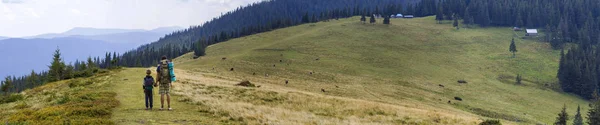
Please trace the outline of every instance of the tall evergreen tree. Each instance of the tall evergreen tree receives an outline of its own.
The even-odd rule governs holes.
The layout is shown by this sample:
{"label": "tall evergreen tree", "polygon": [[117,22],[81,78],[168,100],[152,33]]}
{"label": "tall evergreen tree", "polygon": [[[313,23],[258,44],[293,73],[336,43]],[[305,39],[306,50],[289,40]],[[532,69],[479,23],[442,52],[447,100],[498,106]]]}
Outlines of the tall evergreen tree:
{"label": "tall evergreen tree", "polygon": [[473,18],[470,13],[470,10],[468,6],[465,10],[463,18],[463,23],[467,25],[472,25],[470,24],[474,23]]}
{"label": "tall evergreen tree", "polygon": [[27,78],[27,86],[28,88],[32,88],[37,85],[37,81],[38,81],[37,75],[33,69],[30,74]]}
{"label": "tall evergreen tree", "polygon": [[370,19],[370,23],[373,24],[375,24],[376,21],[374,15],[371,15]]}
{"label": "tall evergreen tree", "polygon": [[4,93],[4,95],[7,95],[9,91],[12,86],[12,78],[11,80],[10,76],[6,76],[8,77],[5,77],[5,80],[1,83],[3,83],[1,87],[1,89]]}
{"label": "tall evergreen tree", "polygon": [[515,22],[515,26],[518,27],[523,27],[524,23],[523,22],[522,16],[521,16],[520,12],[518,12],[517,17]]}
{"label": "tall evergreen tree", "polygon": [[514,39],[513,37],[510,45],[509,50],[509,51],[513,53],[512,59],[513,58],[517,57],[516,56],[516,54],[514,54],[518,51],[517,50]]}
{"label": "tall evergreen tree", "polygon": [[600,125],[600,97],[598,97],[598,91],[596,90],[593,95],[594,99],[593,99],[591,104],[590,105],[590,110],[589,108],[587,116],[588,122],[586,122],[590,125]]}
{"label": "tall evergreen tree", "polygon": [[568,113],[566,111],[566,105],[564,105],[560,113],[559,113],[555,123],[555,125],[567,125],[567,122],[569,119]]}
{"label": "tall evergreen tree", "polygon": [[444,16],[442,6],[439,6],[437,10],[438,10],[436,14],[435,20],[436,19],[440,25],[444,19]]}
{"label": "tall evergreen tree", "polygon": [[361,15],[360,22],[361,20],[361,23],[365,24],[366,23],[366,19],[365,15]]}
{"label": "tall evergreen tree", "polygon": [[452,19],[454,20],[453,23],[453,27],[457,28],[456,29],[456,30],[460,30],[459,29],[458,17],[456,16]]}
{"label": "tall evergreen tree", "polygon": [[195,43],[196,47],[195,51],[194,49],[194,54],[199,57],[199,56],[203,56],[207,53],[205,53],[205,48],[203,39],[199,40],[199,41]]}
{"label": "tall evergreen tree", "polygon": [[87,62],[87,66],[88,68],[86,69],[93,70],[97,68],[95,63],[92,58],[93,57],[88,57]]}
{"label": "tall evergreen tree", "polygon": [[577,111],[574,117],[573,124],[574,125],[582,125],[584,124],[583,119],[580,112],[580,106],[578,105]]}
{"label": "tall evergreen tree", "polygon": [[62,80],[63,79],[63,75],[65,71],[65,67],[66,67],[63,61],[61,55],[60,50],[58,47],[55,51],[54,56],[53,54],[53,59],[50,66],[49,67],[49,78],[50,82]]}
{"label": "tall evergreen tree", "polygon": [[390,16],[386,15],[382,16],[384,17],[383,24],[390,24]]}

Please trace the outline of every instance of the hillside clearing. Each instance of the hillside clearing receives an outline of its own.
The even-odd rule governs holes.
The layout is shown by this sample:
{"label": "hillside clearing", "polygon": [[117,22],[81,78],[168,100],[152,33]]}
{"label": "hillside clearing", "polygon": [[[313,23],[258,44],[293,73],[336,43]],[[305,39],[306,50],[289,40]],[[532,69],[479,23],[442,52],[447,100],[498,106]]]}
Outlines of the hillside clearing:
{"label": "hillside clearing", "polygon": [[[574,112],[577,105],[587,105],[587,102],[574,96],[553,91],[556,87],[555,78],[559,51],[551,50],[549,44],[527,39],[516,39],[518,51],[517,58],[512,59],[508,47],[514,32],[508,28],[463,28],[457,31],[448,24],[436,24],[432,17],[411,19],[393,19],[391,26],[362,24],[355,17],[336,21],[302,25],[244,37],[213,45],[207,48],[207,56],[192,61],[191,55],[185,55],[176,60],[179,69],[185,69],[195,74],[212,74],[217,78],[233,80],[246,80],[268,84],[263,86],[280,86],[306,92],[378,102],[401,106],[430,107],[440,110],[459,113],[464,111],[481,116],[481,119],[493,118],[520,123],[553,123],[555,115],[566,102],[569,112]],[[523,75],[524,85],[514,85],[514,79],[517,74]],[[456,80],[467,80],[469,84],[457,84]],[[465,101],[454,101],[454,97],[462,97]],[[289,80],[290,84],[284,86],[284,80]],[[321,94],[321,89],[329,91]],[[235,71],[228,70],[235,67]]]}

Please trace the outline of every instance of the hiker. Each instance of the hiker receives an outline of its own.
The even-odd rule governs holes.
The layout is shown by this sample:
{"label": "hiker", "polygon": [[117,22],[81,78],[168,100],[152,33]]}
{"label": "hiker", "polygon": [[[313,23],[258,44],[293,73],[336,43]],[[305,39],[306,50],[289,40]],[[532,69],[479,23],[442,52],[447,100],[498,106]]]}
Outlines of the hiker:
{"label": "hiker", "polygon": [[153,77],[151,76],[151,72],[152,73],[150,69],[149,69],[147,70],[146,71],[146,77],[144,79],[143,87],[145,95],[145,102],[146,110],[152,110],[153,104],[153,89],[156,84]]}
{"label": "hiker", "polygon": [[171,81],[172,83],[172,77],[171,75],[172,65],[170,69],[169,64],[169,63],[173,63],[169,61],[166,56],[164,56],[160,59],[162,60],[158,63],[159,65],[157,68],[157,80],[159,83],[159,93],[161,96],[161,106],[160,110],[163,110],[164,108],[164,97],[166,94],[167,98],[167,102],[168,110],[172,110],[171,106],[170,105],[170,89],[172,86]]}

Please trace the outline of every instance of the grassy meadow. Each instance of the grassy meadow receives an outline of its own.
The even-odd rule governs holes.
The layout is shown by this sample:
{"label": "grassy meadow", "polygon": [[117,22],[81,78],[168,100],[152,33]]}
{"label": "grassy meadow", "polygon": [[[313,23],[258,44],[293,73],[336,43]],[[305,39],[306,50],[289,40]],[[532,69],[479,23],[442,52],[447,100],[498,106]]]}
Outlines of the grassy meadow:
{"label": "grassy meadow", "polygon": [[[550,49],[549,44],[531,38],[523,39],[516,37],[517,57],[511,58],[512,54],[508,50],[512,36],[523,36],[523,32],[515,32],[508,28],[462,28],[457,30],[448,22],[439,25],[432,17],[409,19],[392,19],[392,25],[375,24],[361,24],[358,17],[301,25],[235,39],[207,47],[207,56],[193,59],[191,52],[174,60],[178,79],[172,91],[172,111],[158,111],[160,98],[156,88],[154,99],[154,111],[145,111],[141,86],[146,68],[126,68],[112,71],[87,78],[60,81],[22,92],[23,99],[15,102],[0,104],[0,121],[11,123],[40,124],[61,124],[65,123],[82,124],[378,124],[476,124],[488,119],[499,119],[505,124],[552,124],[563,105],[567,106],[569,114],[574,114],[577,105],[581,105],[585,113],[588,102],[570,94],[559,92],[555,78],[558,65],[559,51]],[[246,79],[258,87],[244,87],[235,85]],[[515,77],[519,73],[525,78],[522,85],[515,84]],[[467,84],[459,84],[456,80],[467,80]],[[460,97],[464,101],[456,101],[454,97]]]}
{"label": "grassy meadow", "polygon": [[[557,92],[556,71],[560,52],[550,49],[549,44],[530,38],[524,39],[516,37],[518,53],[516,58],[511,58],[512,54],[507,50],[513,36],[524,36],[522,32],[516,32],[508,28],[471,28],[463,27],[456,31],[449,22],[437,24],[433,17],[410,19],[392,19],[392,25],[373,24],[361,24],[358,17],[352,18],[302,25],[236,39],[210,46],[207,50],[207,55],[196,60],[191,59],[191,55],[182,56],[176,61],[178,69],[184,69],[192,74],[236,81],[247,80],[280,90],[293,90],[335,97],[342,97],[408,108],[431,110],[453,114],[476,115],[475,119],[500,119],[506,122],[529,124],[536,123],[553,123],[556,115],[565,103],[570,113],[574,113],[578,104],[587,109],[587,102],[573,95]],[[515,76],[520,73],[524,79],[523,85],[515,85]],[[458,84],[456,80],[467,80],[468,84]],[[453,97],[461,97],[465,101],[455,101]],[[285,80],[289,80],[289,84],[285,85]]]}

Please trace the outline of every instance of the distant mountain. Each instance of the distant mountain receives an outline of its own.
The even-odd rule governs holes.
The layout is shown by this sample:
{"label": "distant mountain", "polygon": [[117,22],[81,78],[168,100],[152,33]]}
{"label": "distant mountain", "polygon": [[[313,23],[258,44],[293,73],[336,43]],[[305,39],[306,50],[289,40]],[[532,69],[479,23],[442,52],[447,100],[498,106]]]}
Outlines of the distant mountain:
{"label": "distant mountain", "polygon": [[171,26],[173,27],[162,27],[150,30],[150,32],[158,33],[160,34],[164,34],[173,33],[171,32],[176,31],[184,29],[184,28],[176,26]]}
{"label": "distant mountain", "polygon": [[2,61],[0,76],[14,75],[18,76],[30,73],[32,69],[38,71],[47,70],[51,60],[53,52],[55,51],[57,47],[60,48],[64,61],[67,63],[73,62],[77,59],[83,60],[90,56],[103,56],[107,52],[123,52],[135,46],[134,44],[120,43],[110,43],[105,41],[84,39],[78,38],[67,37],[65,38],[41,39],[25,39],[15,38],[0,40],[0,53],[5,53],[3,58],[11,60]]}
{"label": "distant mountain", "polygon": [[136,46],[132,46],[132,48],[137,46],[156,41],[161,37],[166,36],[164,35],[168,33],[143,32],[128,32],[126,33],[107,34],[103,35],[85,36],[80,35],[76,36],[71,36],[69,37],[77,38],[104,41],[110,43],[118,43],[131,44]]}
{"label": "distant mountain", "polygon": [[44,38],[48,39],[51,38],[65,37],[74,36],[91,36],[102,35],[117,34],[121,33],[140,32],[149,32],[161,34],[167,34],[172,32],[184,28],[178,27],[162,27],[155,29],[151,30],[135,29],[109,29],[89,28],[77,27],[62,33],[51,33],[38,35],[34,36],[24,37],[25,39]]}
{"label": "distant mountain", "polygon": [[45,34],[27,38],[14,38],[0,37],[0,53],[12,53],[10,54],[5,54],[7,59],[11,60],[1,64],[0,69],[3,69],[0,73],[0,77],[11,75],[20,76],[31,72],[32,69],[38,71],[47,70],[53,54],[54,50],[59,47],[66,63],[73,62],[77,59],[83,60],[90,56],[94,57],[99,56],[103,57],[106,52],[114,52],[121,53],[141,45],[153,42],[166,35],[182,28],[178,27],[164,27],[151,30],[105,29],[83,28],[75,28],[66,32],[58,34]]}

